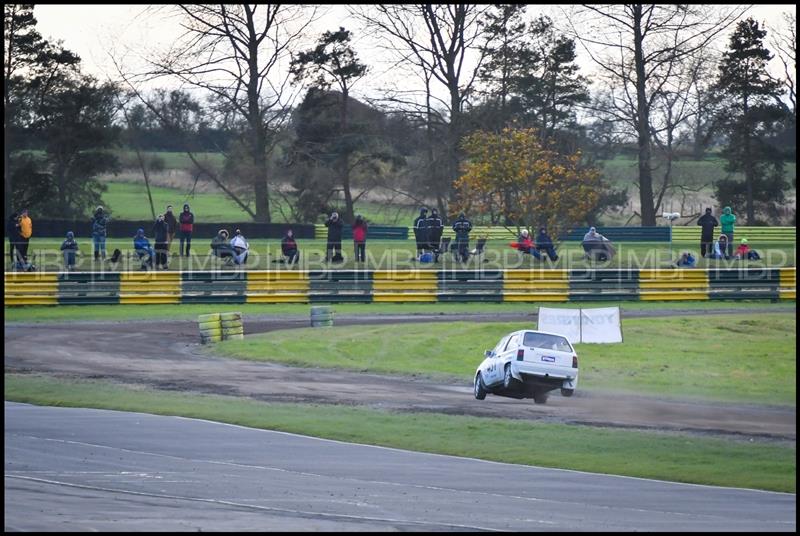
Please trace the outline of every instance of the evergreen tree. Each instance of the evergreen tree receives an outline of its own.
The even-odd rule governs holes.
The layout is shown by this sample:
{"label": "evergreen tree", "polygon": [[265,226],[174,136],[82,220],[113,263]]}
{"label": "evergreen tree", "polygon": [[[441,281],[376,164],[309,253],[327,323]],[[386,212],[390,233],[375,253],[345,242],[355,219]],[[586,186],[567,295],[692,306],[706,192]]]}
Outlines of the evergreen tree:
{"label": "evergreen tree", "polygon": [[767,65],[773,54],[764,46],[764,39],[767,33],[755,20],[749,18],[738,23],[735,31],[731,37],[728,50],[723,55],[715,88],[721,103],[720,122],[728,139],[727,145],[722,152],[727,161],[726,170],[730,172],[740,172],[744,174],[744,184],[728,179],[717,183],[717,197],[721,204],[745,205],[747,225],[755,224],[756,204],[763,206],[769,211],[774,211],[776,203],[783,203],[784,190],[789,187],[784,178],[783,154],[773,141],[786,117],[786,108],[777,104],[783,92],[781,84],[768,75]]}

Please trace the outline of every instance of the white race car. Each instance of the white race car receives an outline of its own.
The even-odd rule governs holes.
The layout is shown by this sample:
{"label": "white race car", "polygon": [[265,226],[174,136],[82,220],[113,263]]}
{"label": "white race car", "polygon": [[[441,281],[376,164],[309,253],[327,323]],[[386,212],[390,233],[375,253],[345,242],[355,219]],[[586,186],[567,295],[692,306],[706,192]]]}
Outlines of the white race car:
{"label": "white race car", "polygon": [[566,337],[553,333],[529,330],[520,330],[504,336],[493,350],[486,350],[484,359],[476,371],[474,379],[474,397],[479,400],[485,399],[487,393],[516,398],[533,398],[535,403],[540,404],[546,403],[549,392],[560,388],[562,396],[572,396],[577,385],[578,375],[578,355]]}

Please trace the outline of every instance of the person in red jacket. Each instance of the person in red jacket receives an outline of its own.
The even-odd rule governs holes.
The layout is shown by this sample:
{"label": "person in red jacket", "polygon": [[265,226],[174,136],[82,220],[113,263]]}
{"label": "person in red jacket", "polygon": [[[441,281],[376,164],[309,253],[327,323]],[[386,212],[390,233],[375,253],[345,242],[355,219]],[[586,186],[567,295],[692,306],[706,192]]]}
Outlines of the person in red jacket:
{"label": "person in red jacket", "polygon": [[530,238],[528,230],[523,229],[517,241],[510,244],[511,247],[517,249],[521,252],[530,254],[536,258],[541,259],[540,253],[536,250],[536,246],[532,239]]}
{"label": "person in red jacket", "polygon": [[185,252],[185,256],[189,256],[192,232],[193,230],[194,216],[188,204],[184,204],[183,209],[179,217],[180,233],[180,255],[184,257],[184,242],[186,245]]}
{"label": "person in red jacket", "polygon": [[356,262],[366,262],[365,255],[367,232],[368,227],[364,218],[358,213],[352,226],[355,253],[356,257]]}

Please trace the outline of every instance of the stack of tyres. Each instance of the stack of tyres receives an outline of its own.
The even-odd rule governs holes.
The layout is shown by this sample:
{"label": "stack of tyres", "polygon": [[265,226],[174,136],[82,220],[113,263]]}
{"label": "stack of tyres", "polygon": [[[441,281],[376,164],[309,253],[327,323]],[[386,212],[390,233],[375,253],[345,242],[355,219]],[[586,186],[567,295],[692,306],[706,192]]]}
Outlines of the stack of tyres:
{"label": "stack of tyres", "polygon": [[214,313],[212,314],[204,314],[198,316],[198,321],[202,344],[206,344],[212,342],[220,342],[222,339],[222,327],[219,313]]}
{"label": "stack of tyres", "polygon": [[222,336],[223,340],[236,339],[243,339],[243,327],[242,314],[239,312],[220,313]]}
{"label": "stack of tyres", "polygon": [[330,306],[311,306],[311,327],[331,327],[333,324],[333,312]]}

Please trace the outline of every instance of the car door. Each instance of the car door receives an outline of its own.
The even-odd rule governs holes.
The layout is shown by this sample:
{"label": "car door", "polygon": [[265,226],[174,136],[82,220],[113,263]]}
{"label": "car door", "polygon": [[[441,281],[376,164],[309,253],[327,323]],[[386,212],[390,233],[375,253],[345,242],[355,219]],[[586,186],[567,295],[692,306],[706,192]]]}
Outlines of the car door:
{"label": "car door", "polygon": [[513,360],[516,353],[519,341],[518,338],[519,333],[515,333],[510,336],[508,341],[501,354],[499,366],[499,378],[502,382],[504,375],[505,364]]}
{"label": "car door", "polygon": [[501,339],[492,351],[492,355],[484,361],[485,369],[482,374],[486,385],[491,385],[498,382],[498,378],[502,378],[502,373],[503,372],[498,372],[498,368],[502,371],[501,360],[501,356],[506,346],[510,336],[506,336]]}

